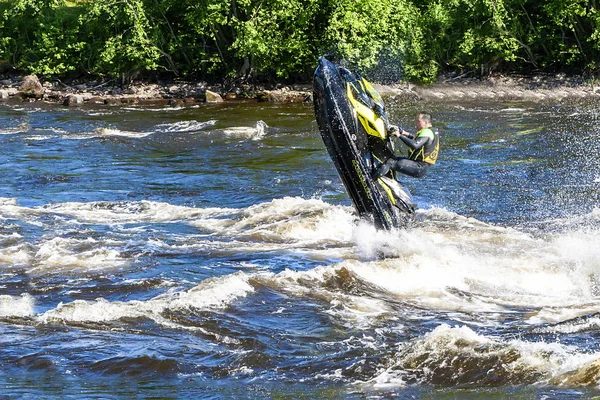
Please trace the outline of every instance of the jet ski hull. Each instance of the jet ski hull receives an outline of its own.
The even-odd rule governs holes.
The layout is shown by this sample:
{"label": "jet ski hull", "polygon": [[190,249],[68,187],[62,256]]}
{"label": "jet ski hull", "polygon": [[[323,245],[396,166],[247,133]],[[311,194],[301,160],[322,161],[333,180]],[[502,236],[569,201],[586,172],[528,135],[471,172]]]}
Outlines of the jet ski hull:
{"label": "jet ski hull", "polygon": [[[315,114],[322,138],[354,206],[360,217],[368,219],[378,228],[389,229],[405,227],[415,209],[410,193],[395,180],[372,179],[371,172],[374,160],[384,161],[394,154],[382,140],[371,137],[360,127],[355,108],[348,98],[348,79],[339,71],[345,71],[322,56],[314,75],[313,92]],[[401,190],[403,199],[393,193]]]}

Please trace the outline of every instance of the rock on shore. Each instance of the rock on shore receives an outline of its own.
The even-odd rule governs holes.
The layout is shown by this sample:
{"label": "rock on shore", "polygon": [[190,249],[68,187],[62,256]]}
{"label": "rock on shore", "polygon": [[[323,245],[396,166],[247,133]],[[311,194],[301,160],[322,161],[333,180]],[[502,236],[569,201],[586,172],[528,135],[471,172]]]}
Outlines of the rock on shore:
{"label": "rock on shore", "polygon": [[20,91],[24,97],[37,99],[41,99],[43,97],[45,90],[41,83],[36,75],[26,75],[23,79],[20,85]]}

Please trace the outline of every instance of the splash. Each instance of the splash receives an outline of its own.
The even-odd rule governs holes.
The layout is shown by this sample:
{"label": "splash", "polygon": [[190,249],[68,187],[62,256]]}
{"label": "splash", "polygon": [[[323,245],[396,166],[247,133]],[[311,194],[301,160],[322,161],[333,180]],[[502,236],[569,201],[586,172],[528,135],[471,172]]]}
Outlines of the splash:
{"label": "splash", "polygon": [[254,127],[234,127],[228,128],[223,130],[223,133],[227,136],[236,138],[245,139],[260,140],[264,138],[267,132],[268,126],[263,120],[259,120]]}
{"label": "splash", "polygon": [[454,297],[453,292],[457,290],[476,297],[498,305],[524,307],[565,306],[593,301],[598,292],[596,286],[600,254],[600,249],[587,245],[598,240],[600,231],[578,231],[537,238],[514,229],[490,225],[437,208],[421,212],[415,226],[408,230],[388,233],[370,231],[368,227],[356,235],[357,244],[364,254],[371,255],[377,251],[384,252],[393,258],[370,263],[361,275],[366,279],[404,297],[412,298],[422,306],[478,310],[482,304],[472,307],[457,298],[458,303],[449,300]]}
{"label": "splash", "polygon": [[[356,320],[361,319],[361,326],[368,327],[370,322],[377,323],[378,318],[368,318],[369,303],[374,299],[380,317],[394,318],[394,309],[386,306],[387,302],[406,304],[421,310],[460,313],[463,318],[476,320],[481,325],[496,326],[498,319],[521,313],[527,316],[526,323],[536,326],[570,320],[579,316],[600,313],[600,303],[597,299],[598,291],[600,250],[586,245],[592,239],[597,240],[598,231],[573,232],[541,237],[534,237],[518,230],[491,225],[438,208],[421,211],[414,226],[409,229],[389,232],[377,231],[369,223],[349,224],[352,235],[338,238],[340,244],[349,239],[355,244],[351,252],[338,252],[346,261],[305,271],[288,271],[274,277],[275,284],[284,291],[326,300],[331,306],[329,312],[345,324],[356,326]],[[270,226],[278,222],[257,210],[253,215],[254,221],[264,218],[267,222],[252,222],[254,226]],[[244,225],[234,225],[236,230],[243,230]],[[382,254],[387,254],[387,258],[378,258]],[[360,256],[354,261],[352,254]]]}

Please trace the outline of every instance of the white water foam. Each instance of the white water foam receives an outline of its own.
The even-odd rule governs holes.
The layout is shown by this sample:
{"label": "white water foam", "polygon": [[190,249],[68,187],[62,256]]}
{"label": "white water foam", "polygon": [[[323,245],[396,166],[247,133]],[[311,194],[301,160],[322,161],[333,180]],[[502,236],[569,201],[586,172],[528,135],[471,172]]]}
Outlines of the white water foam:
{"label": "white water foam", "polygon": [[32,296],[28,294],[23,294],[19,296],[0,295],[0,318],[15,317],[26,318],[34,315],[34,300]]}
{"label": "white water foam", "polygon": [[[542,238],[535,238],[513,229],[493,226],[438,209],[426,210],[424,224],[414,229],[398,233],[395,250],[393,241],[383,242],[393,249],[397,258],[374,262],[355,271],[365,279],[376,284],[403,298],[408,298],[421,306],[442,309],[478,312],[483,310],[498,311],[507,306],[537,309],[547,307],[571,308],[576,311],[579,305],[595,302],[598,292],[597,285],[600,262],[600,248],[588,245],[600,239],[600,231],[580,231]],[[463,294],[455,295],[456,289]]]}
{"label": "white water foam", "polygon": [[0,263],[7,266],[16,267],[20,267],[28,265],[31,263],[31,257],[30,250],[31,246],[24,242],[24,238],[19,233],[12,233],[5,235],[0,235]]}
{"label": "white water foam", "polygon": [[172,205],[168,203],[142,200],[133,202],[102,202],[80,203],[72,202],[47,205],[41,208],[46,212],[72,216],[82,223],[104,223],[108,224],[121,223],[158,222],[170,222],[200,218],[210,218],[230,214],[237,210],[224,208],[200,208]]}
{"label": "white water foam", "polygon": [[[90,132],[76,133],[69,133],[59,129],[54,129],[55,135],[46,135],[28,136],[27,140],[45,140],[57,137],[64,139],[81,140],[106,137],[139,138],[139,139],[147,137],[156,133],[175,133],[188,132],[190,133],[199,131],[216,124],[217,120],[211,120],[203,122],[193,121],[182,121],[166,124],[159,124],[153,129],[146,131],[128,131],[113,127],[105,127],[97,128]],[[7,130],[6,134],[13,133],[19,133],[19,128]],[[0,134],[4,133],[0,130]]]}
{"label": "white water foam", "polygon": [[454,327],[442,324],[425,336],[409,342],[399,344],[399,349],[395,358],[385,365],[369,383],[375,388],[390,387],[402,387],[410,383],[441,383],[445,385],[470,384],[521,384],[531,382],[549,381],[560,382],[566,379],[574,371],[587,368],[588,364],[600,360],[600,353],[582,354],[576,348],[558,343],[528,342],[519,340],[501,341],[478,334],[466,326]]}
{"label": "white water foam", "polygon": [[217,310],[226,307],[238,298],[244,297],[253,292],[254,288],[249,283],[247,275],[240,272],[227,276],[207,279],[187,291],[169,291],[146,301],[110,302],[101,298],[94,301],[77,300],[67,304],[60,303],[56,308],[45,312],[37,317],[39,323],[97,323],[117,321],[124,318],[149,318],[159,323],[171,326],[175,323],[164,318],[161,314],[167,310],[176,311],[190,311]]}
{"label": "white water foam", "polygon": [[266,134],[268,126],[263,120],[259,120],[254,127],[231,127],[223,130],[223,133],[227,136],[236,138],[245,139],[260,140],[264,138]]}
{"label": "white water foam", "polygon": [[143,132],[125,131],[115,128],[97,128],[89,135],[85,138],[102,137],[116,137],[139,138],[143,138],[149,136],[154,132]]}
{"label": "white water foam", "polygon": [[0,128],[0,135],[9,135],[23,133],[29,131],[30,127],[28,123],[22,123],[14,127],[4,127]]}
{"label": "white water foam", "polygon": [[[555,323],[600,312],[600,248],[588,244],[600,242],[600,230],[596,229],[554,234],[541,238],[510,228],[494,226],[438,208],[420,211],[414,228],[389,232],[375,230],[371,225],[360,223],[353,228],[354,253],[363,256],[356,260],[351,260],[343,253],[347,261],[306,271],[289,271],[274,278],[275,284],[283,290],[303,296],[311,295],[331,302],[331,313],[353,325],[359,319],[364,327],[377,319],[369,317],[370,309],[379,309],[379,317],[390,311],[385,302],[370,304],[373,298],[393,299],[424,309],[479,315],[478,322],[494,326],[502,315],[514,313],[519,309],[529,315],[527,322],[533,325]],[[357,288],[361,288],[355,298],[346,295]],[[389,258],[376,259],[383,253]]]}
{"label": "white water foam", "polygon": [[156,125],[155,130],[157,132],[165,133],[184,132],[194,132],[202,130],[207,127],[214,126],[217,122],[217,120],[212,120],[201,122],[194,120],[189,121],[181,121],[174,123]]}
{"label": "white water foam", "polygon": [[254,205],[240,211],[238,219],[215,219],[195,221],[194,225],[232,237],[269,242],[289,242],[321,244],[326,243],[349,243],[353,226],[354,218],[349,208],[329,205],[321,200],[313,199],[308,200],[297,197],[285,197],[280,199],[275,199],[270,202]]}
{"label": "white water foam", "polygon": [[[0,199],[0,213],[4,216],[42,226],[47,226],[54,233],[30,243],[17,233],[8,233],[0,239],[0,260],[10,267],[26,266],[30,273],[83,273],[127,267],[136,262],[134,254],[149,253],[188,253],[200,251],[209,251],[215,254],[234,254],[243,251],[250,253],[269,251],[300,252],[314,258],[349,257],[352,251],[351,234],[354,218],[350,208],[330,205],[320,200],[289,197],[240,209],[214,208],[196,208],[149,201],[120,202],[60,203],[30,208],[19,206],[15,199]],[[148,227],[126,226],[140,223],[144,224],[161,223],[185,223],[199,228],[199,234],[174,235],[165,233],[135,246],[136,252],[129,246],[128,252],[122,253],[128,243],[120,241],[127,237],[134,239],[141,232],[147,231]],[[107,238],[86,239],[82,224],[106,224],[121,233],[118,240]],[[76,231],[76,237],[70,237]]]}
{"label": "white water foam", "polygon": [[[64,203],[32,208],[20,207],[14,199],[0,199],[0,213],[21,219],[28,218],[34,222],[42,215],[71,216],[79,223],[123,224],[128,223],[183,222],[199,228],[198,235],[155,237],[140,251],[177,252],[209,251],[219,254],[242,252],[301,252],[314,259],[340,258],[347,261],[308,271],[292,272],[277,277],[274,284],[286,291],[302,293],[313,291],[331,302],[331,312],[342,320],[357,321],[366,327],[373,316],[391,312],[384,302],[372,299],[389,298],[425,309],[485,315],[491,325],[501,315],[523,310],[528,313],[527,322],[533,325],[556,324],[575,318],[600,313],[600,248],[589,245],[600,240],[600,230],[595,226],[538,237],[513,229],[491,225],[438,208],[419,211],[413,228],[389,232],[377,231],[369,224],[357,223],[351,208],[331,205],[320,200],[286,197],[240,209],[205,208],[201,209],[147,201],[129,202]],[[49,236],[38,243],[27,243],[18,235],[7,233],[0,254],[6,264],[14,266],[29,263],[34,272],[49,272],[53,270],[88,271],[125,267],[136,261],[132,256],[119,254],[124,244]],[[352,295],[336,286],[337,282],[353,286],[356,281],[361,289]],[[587,218],[597,219],[598,211],[594,210]],[[60,219],[61,223],[73,224],[68,220]],[[378,259],[383,254],[389,258]]]}
{"label": "white water foam", "polygon": [[68,216],[75,218],[78,223],[105,224],[154,223],[186,221],[192,225],[219,235],[244,240],[260,240],[270,243],[292,242],[311,244],[351,244],[352,234],[356,218],[350,207],[334,206],[317,199],[305,199],[298,197],[286,197],[244,208],[197,208],[143,200],[128,202],[96,202],[84,203],[72,202],[52,204],[32,208],[19,206],[15,199],[0,198],[0,213],[5,217],[21,219],[29,218],[33,222],[42,215]]}
{"label": "white water foam", "polygon": [[45,224],[40,221],[40,216],[46,213],[36,208],[32,208],[19,205],[17,199],[9,198],[0,198],[0,218],[5,219],[13,219],[22,221],[35,226],[42,226]]}
{"label": "white water foam", "polygon": [[93,271],[102,271],[118,269],[126,266],[130,264],[135,260],[130,257],[124,257],[119,250],[113,249],[107,246],[115,244],[104,240],[100,241],[90,238],[82,240],[78,239],[57,237],[41,242],[37,247],[37,251],[33,257],[32,264],[28,271],[30,273],[67,273],[71,271],[78,273],[85,273]]}

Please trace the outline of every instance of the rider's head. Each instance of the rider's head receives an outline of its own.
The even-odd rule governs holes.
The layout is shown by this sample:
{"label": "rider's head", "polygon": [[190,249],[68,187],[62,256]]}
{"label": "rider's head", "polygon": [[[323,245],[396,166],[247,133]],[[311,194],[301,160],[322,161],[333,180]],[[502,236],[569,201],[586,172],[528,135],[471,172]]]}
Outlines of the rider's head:
{"label": "rider's head", "polygon": [[431,127],[432,125],[432,121],[431,114],[430,114],[426,112],[419,112],[416,117],[416,125],[418,130],[422,129],[426,127]]}

